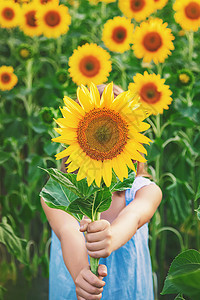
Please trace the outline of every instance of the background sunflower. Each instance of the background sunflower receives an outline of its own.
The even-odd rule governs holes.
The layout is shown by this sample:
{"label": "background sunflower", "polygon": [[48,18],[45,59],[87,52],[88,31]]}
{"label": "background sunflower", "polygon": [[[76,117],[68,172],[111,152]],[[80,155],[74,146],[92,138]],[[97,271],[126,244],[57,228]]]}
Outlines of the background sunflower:
{"label": "background sunflower", "polygon": [[22,5],[22,18],[20,23],[20,27],[23,32],[27,35],[32,36],[30,37],[42,35],[41,34],[42,32],[42,28],[38,25],[37,20],[36,14],[39,9],[43,6],[37,4],[33,2],[31,3]]}
{"label": "background sunflower", "polygon": [[71,23],[71,18],[68,12],[68,8],[66,6],[62,5],[57,5],[57,3],[52,2],[54,3],[48,3],[40,8],[37,13],[38,24],[41,28],[44,35],[49,38],[52,37],[56,38],[63,34],[64,34],[69,30],[69,26]]}
{"label": "background sunflower", "polygon": [[0,69],[0,90],[4,91],[9,90],[10,90],[17,84],[18,80],[17,76],[14,74],[14,70],[13,67],[9,66],[1,66]]}
{"label": "background sunflower", "polygon": [[20,22],[21,18],[21,9],[19,4],[17,3],[12,3],[14,2],[10,0],[8,1],[3,1],[1,0],[0,3],[0,26],[6,28],[10,28],[18,26]]}
{"label": "background sunflower", "polygon": [[102,35],[102,39],[105,45],[109,50],[122,53],[129,49],[133,39],[133,33],[134,25],[131,23],[132,22],[124,17],[116,17],[112,19],[107,21],[104,26]]}
{"label": "background sunflower", "polygon": [[133,78],[134,83],[130,83],[129,86],[130,91],[134,94],[139,96],[143,107],[148,113],[156,115],[158,114],[162,114],[164,109],[169,109],[169,105],[171,104],[172,100],[171,96],[172,94],[171,90],[170,90],[168,85],[165,85],[165,79],[160,79],[160,75],[152,74],[148,74],[145,70],[144,75],[140,74],[136,74]]}
{"label": "background sunflower", "polygon": [[133,18],[137,21],[145,20],[153,11],[154,9],[154,0],[119,0],[118,4],[120,9],[123,13],[123,14],[129,18]]}
{"label": "background sunflower", "polygon": [[143,62],[151,62],[152,59],[157,65],[160,61],[162,64],[174,48],[173,42],[174,38],[171,32],[171,29],[167,28],[168,23],[163,23],[162,19],[152,19],[147,22],[142,22],[139,27],[137,27],[133,35],[133,48],[135,56],[139,58],[143,58]]}
{"label": "background sunflower", "polygon": [[73,55],[69,59],[69,72],[72,79],[77,85],[84,84],[90,84],[92,81],[96,84],[101,84],[107,81],[107,78],[112,68],[111,65],[110,56],[108,52],[94,43],[88,44],[88,43],[74,50]]}
{"label": "background sunflower", "polygon": [[186,30],[190,30],[197,31],[200,26],[200,1],[198,0],[176,0],[174,4],[173,8],[176,12],[174,16],[176,22],[180,24],[182,28]]}

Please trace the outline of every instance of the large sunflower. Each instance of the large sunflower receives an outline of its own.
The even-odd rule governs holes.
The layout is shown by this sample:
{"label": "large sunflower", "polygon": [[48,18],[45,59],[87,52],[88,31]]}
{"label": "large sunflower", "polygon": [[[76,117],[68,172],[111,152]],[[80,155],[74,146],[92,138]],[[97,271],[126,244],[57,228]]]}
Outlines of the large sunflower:
{"label": "large sunflower", "polygon": [[103,30],[102,39],[104,43],[109,50],[122,53],[129,49],[133,39],[133,32],[134,26],[129,19],[128,19],[124,17],[119,17],[119,16],[107,21],[104,26]]}
{"label": "large sunflower", "polygon": [[142,22],[140,26],[136,28],[136,29],[133,35],[133,48],[136,58],[143,58],[143,62],[151,62],[152,59],[156,64],[160,62],[163,63],[168,56],[174,48],[173,42],[174,38],[171,32],[171,29],[167,28],[168,23],[163,23],[162,19],[152,19],[147,22]]}
{"label": "large sunflower", "polygon": [[21,30],[27,35],[32,37],[33,36],[37,36],[41,35],[42,31],[40,26],[37,24],[36,14],[39,9],[40,11],[41,5],[36,5],[35,1],[31,3],[22,5],[22,18],[20,26]]}
{"label": "large sunflower", "polygon": [[174,4],[173,8],[176,12],[174,16],[177,23],[179,23],[184,30],[190,30],[197,31],[200,26],[200,1],[198,0],[176,0]]}
{"label": "large sunflower", "polygon": [[167,4],[168,0],[154,0],[154,7],[157,9],[161,9]]}
{"label": "large sunflower", "polygon": [[107,78],[112,68],[110,58],[110,56],[108,52],[97,45],[93,43],[89,44],[86,44],[77,48],[79,49],[75,49],[72,55],[69,59],[69,67],[70,65],[69,71],[73,81],[78,85],[83,84],[89,84],[92,82],[96,84],[101,84],[107,81]]}
{"label": "large sunflower", "polygon": [[53,2],[52,4],[51,2],[44,5],[42,5],[40,9],[37,13],[38,23],[41,27],[44,35],[49,38],[54,38],[58,37],[63,34],[64,34],[69,30],[69,26],[71,23],[71,17],[68,12],[68,8],[66,6],[62,5],[58,5],[58,4]]}
{"label": "large sunflower", "polygon": [[10,90],[17,84],[18,80],[17,76],[13,73],[14,71],[13,67],[9,66],[1,66],[0,69],[0,90],[4,91],[9,90]]}
{"label": "large sunflower", "polygon": [[142,106],[148,113],[156,115],[160,113],[161,114],[163,113],[163,109],[169,109],[168,105],[170,105],[172,101],[171,97],[172,93],[168,85],[165,85],[165,79],[160,79],[160,75],[152,74],[148,74],[146,70],[143,75],[138,73],[137,75],[133,77],[133,79],[134,83],[130,83],[129,86],[130,91],[135,95],[139,95]]}
{"label": "large sunflower", "polygon": [[84,85],[77,89],[77,95],[80,105],[68,97],[64,97],[65,106],[61,110],[63,117],[56,121],[61,128],[55,130],[61,135],[52,141],[63,143],[68,146],[65,150],[57,154],[55,158],[60,159],[68,155],[69,157],[66,163],[69,164],[66,171],[72,172],[78,169],[77,181],[87,177],[88,185],[90,185],[94,180],[99,187],[102,178],[107,186],[110,186],[112,177],[112,169],[121,181],[129,176],[127,166],[135,171],[132,159],[143,162],[147,161],[139,152],[147,154],[141,143],[148,144],[150,140],[140,133],[150,127],[147,123],[142,122],[147,116],[140,108],[137,101],[132,99],[129,91],[121,93],[114,100],[113,87],[112,82],[106,86],[101,97],[97,88],[93,83],[90,84],[90,93]]}
{"label": "large sunflower", "polygon": [[127,17],[132,19],[133,17],[136,21],[140,22],[140,21],[145,19],[153,12],[154,6],[154,0],[119,0],[118,4],[120,9],[123,13]]}
{"label": "large sunflower", "polygon": [[1,0],[0,3],[0,26],[6,28],[10,28],[18,26],[20,22],[21,16],[21,9],[19,4],[17,3],[13,3],[13,1],[3,1]]}

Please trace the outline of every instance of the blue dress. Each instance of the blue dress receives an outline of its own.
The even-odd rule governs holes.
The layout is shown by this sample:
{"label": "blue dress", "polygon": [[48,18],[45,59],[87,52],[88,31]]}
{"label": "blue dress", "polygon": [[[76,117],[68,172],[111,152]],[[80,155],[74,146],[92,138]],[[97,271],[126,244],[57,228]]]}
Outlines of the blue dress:
{"label": "blue dress", "polygon": [[[111,253],[109,257],[100,259],[100,264],[106,264],[108,271],[108,275],[104,279],[106,283],[103,291],[102,298],[104,300],[154,300],[153,291],[152,271],[148,243],[148,222],[141,227],[136,233],[124,246]],[[60,241],[52,230],[52,240],[50,258],[49,294],[49,300],[77,300],[74,283],[71,276],[66,267],[63,260]],[[126,204],[127,205],[134,200],[136,191],[142,187],[153,183],[149,179],[142,177],[136,177],[136,178],[131,189],[126,190],[125,194]]]}

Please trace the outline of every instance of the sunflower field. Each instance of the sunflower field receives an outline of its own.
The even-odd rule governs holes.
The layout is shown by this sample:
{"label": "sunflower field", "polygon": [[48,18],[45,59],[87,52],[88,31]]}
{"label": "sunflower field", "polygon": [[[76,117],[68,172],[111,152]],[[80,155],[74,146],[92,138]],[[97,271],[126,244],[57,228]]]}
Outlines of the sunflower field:
{"label": "sunflower field", "polygon": [[47,179],[41,168],[61,168],[61,161],[54,158],[64,148],[51,140],[57,141],[56,124],[55,119],[61,118],[60,106],[63,106],[63,97],[68,96],[75,100],[77,87],[83,85],[90,86],[91,82],[97,85],[106,84],[111,82],[138,97],[141,107],[149,114],[147,121],[151,126],[144,134],[153,141],[139,150],[147,154],[148,170],[153,180],[161,187],[163,194],[162,202],[150,222],[150,248],[152,263],[155,299],[200,299],[200,203],[200,75],[200,0],[31,0],[0,0],[0,97],[1,137],[0,160],[1,182],[0,224],[0,299],[27,299],[48,300],[48,282],[49,252],[51,241],[51,231],[41,206],[39,194]]}

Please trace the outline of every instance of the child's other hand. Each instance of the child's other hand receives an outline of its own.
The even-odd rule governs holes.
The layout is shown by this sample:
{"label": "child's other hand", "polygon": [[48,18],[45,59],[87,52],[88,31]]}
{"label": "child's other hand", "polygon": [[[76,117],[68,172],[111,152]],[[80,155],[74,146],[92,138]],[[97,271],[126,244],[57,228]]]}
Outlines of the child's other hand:
{"label": "child's other hand", "polygon": [[75,280],[76,290],[77,299],[80,300],[97,300],[101,299],[103,290],[105,283],[102,279],[106,276],[107,276],[107,269],[105,265],[99,265],[98,267],[98,271],[99,277],[98,277],[92,273],[89,266],[83,268]]}
{"label": "child's other hand", "polygon": [[86,231],[85,237],[86,239],[86,247],[90,256],[94,258],[99,258],[103,257],[103,258],[107,257],[111,254],[112,250],[111,246],[112,244],[112,239],[111,226],[109,222],[105,220],[101,220],[92,222],[89,220],[82,220],[80,223],[80,231],[82,232]]}

